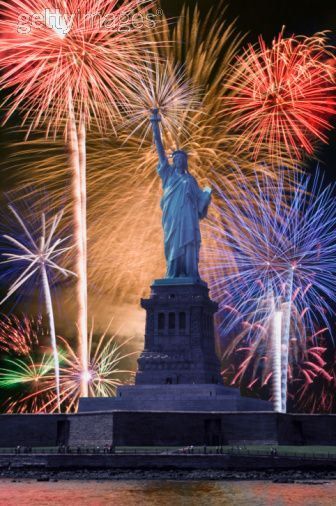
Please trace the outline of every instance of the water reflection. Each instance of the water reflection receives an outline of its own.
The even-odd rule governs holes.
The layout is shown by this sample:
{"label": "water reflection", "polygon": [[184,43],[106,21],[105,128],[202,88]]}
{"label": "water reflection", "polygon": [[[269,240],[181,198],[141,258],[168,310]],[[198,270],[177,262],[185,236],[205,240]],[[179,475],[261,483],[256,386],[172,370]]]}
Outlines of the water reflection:
{"label": "water reflection", "polygon": [[160,481],[142,482],[133,481],[113,482],[89,482],[71,481],[40,483],[32,481],[15,483],[8,481],[0,481],[0,505],[7,506],[78,506],[103,506],[107,505],[120,506],[245,506],[334,506],[336,502],[336,482],[315,485],[303,484],[275,484],[268,482],[165,482]]}

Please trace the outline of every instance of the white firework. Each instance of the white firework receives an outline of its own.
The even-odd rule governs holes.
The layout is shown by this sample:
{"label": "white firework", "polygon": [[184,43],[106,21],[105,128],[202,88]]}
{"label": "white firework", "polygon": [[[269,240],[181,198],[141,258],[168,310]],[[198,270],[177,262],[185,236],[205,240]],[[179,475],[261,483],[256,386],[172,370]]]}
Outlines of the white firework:
{"label": "white firework", "polygon": [[201,91],[188,77],[181,66],[172,66],[169,62],[163,63],[156,57],[152,62],[145,65],[136,83],[131,84],[131,101],[128,107],[128,114],[129,118],[123,126],[132,130],[126,139],[125,143],[136,133],[141,132],[142,142],[146,139],[151,131],[150,119],[155,111],[159,112],[162,128],[177,147],[179,137],[188,137],[191,124],[190,113],[201,111],[202,103],[200,99]]}
{"label": "white firework", "polygon": [[48,225],[46,221],[46,215],[42,213],[40,230],[37,241],[29,230],[23,219],[13,206],[9,204],[9,209],[13,214],[24,234],[24,241],[21,241],[9,235],[2,236],[15,248],[17,252],[5,253],[2,255],[7,258],[1,264],[18,264],[18,276],[9,288],[7,293],[0,303],[2,304],[22,287],[25,283],[36,275],[40,278],[46,310],[49,322],[51,341],[54,363],[56,388],[58,403],[58,410],[60,410],[60,375],[54,315],[50,285],[50,275],[53,271],[59,273],[65,277],[76,274],[75,273],[59,265],[58,261],[60,257],[72,248],[72,246],[64,246],[64,243],[69,240],[70,236],[63,238],[55,238],[55,234],[62,218],[63,212],[57,213],[52,219]]}

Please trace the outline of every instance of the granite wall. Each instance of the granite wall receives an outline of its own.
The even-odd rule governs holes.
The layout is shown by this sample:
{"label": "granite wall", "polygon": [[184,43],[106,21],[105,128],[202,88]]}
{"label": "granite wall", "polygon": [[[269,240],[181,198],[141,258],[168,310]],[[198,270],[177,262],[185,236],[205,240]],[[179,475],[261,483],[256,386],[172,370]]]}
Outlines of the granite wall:
{"label": "granite wall", "polygon": [[126,446],[131,445],[135,446],[166,445],[176,446],[183,445],[201,445],[205,443],[209,445],[232,444],[238,441],[275,443],[277,438],[277,415],[273,413],[215,413],[158,413],[139,412],[133,413],[119,412],[114,414],[114,440],[116,445]]}
{"label": "granite wall", "polygon": [[209,445],[245,443],[293,445],[336,445],[336,415],[289,415],[265,412],[261,413],[198,413],[128,412],[120,412],[110,413],[96,413],[69,415],[0,415],[0,448],[20,446],[47,447],[63,444],[74,446],[101,446],[113,444],[120,446],[160,446]]}
{"label": "granite wall", "polygon": [[66,444],[70,433],[70,424],[66,415],[31,415],[26,414],[22,415],[0,415],[0,448],[23,446],[29,446],[44,447],[55,446],[59,444]]}
{"label": "granite wall", "polygon": [[336,445],[336,415],[301,415],[297,414],[293,415],[279,415],[278,426],[278,438],[279,444],[286,445]]}
{"label": "granite wall", "polygon": [[71,425],[69,437],[69,446],[97,446],[102,447],[106,445],[110,446],[113,442],[113,433],[114,419],[115,415],[110,413],[95,413],[91,414],[84,414],[72,415],[68,417]]}

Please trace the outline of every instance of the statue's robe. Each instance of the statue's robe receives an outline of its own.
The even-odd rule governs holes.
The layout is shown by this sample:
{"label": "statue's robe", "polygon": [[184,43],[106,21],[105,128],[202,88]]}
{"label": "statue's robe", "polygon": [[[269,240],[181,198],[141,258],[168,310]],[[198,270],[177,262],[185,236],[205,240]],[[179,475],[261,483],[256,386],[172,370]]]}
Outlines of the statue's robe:
{"label": "statue's robe", "polygon": [[167,162],[158,165],[158,173],[162,180],[163,192],[163,196],[161,202],[161,207],[163,214],[162,220],[164,232],[164,239],[165,255],[167,263],[166,278],[189,277],[199,280],[198,264],[199,262],[199,252],[201,244],[201,238],[199,221],[206,216],[211,197],[210,193],[200,189],[194,177],[188,173],[180,174]]}

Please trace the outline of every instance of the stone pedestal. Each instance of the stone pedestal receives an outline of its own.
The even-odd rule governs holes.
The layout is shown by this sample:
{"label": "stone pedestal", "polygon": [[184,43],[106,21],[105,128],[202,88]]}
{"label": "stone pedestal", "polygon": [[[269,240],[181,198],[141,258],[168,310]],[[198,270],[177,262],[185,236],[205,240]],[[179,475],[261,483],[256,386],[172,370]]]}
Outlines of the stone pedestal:
{"label": "stone pedestal", "polygon": [[220,363],[215,351],[214,316],[217,310],[217,304],[210,299],[207,285],[200,281],[196,283],[190,278],[179,278],[175,280],[165,279],[155,281],[151,288],[150,298],[141,300],[141,305],[147,311],[144,349],[139,358],[135,385],[118,387],[116,398],[81,398],[79,406],[79,412],[108,411],[128,411],[131,418],[132,413],[140,411],[155,412],[214,412],[265,411],[273,410],[271,404],[260,400],[241,397],[238,389],[223,386],[220,372]]}
{"label": "stone pedestal", "polygon": [[158,280],[152,286],[150,298],[141,300],[141,305],[147,312],[144,350],[138,361],[138,371],[136,377],[136,385],[206,384],[221,384],[220,364],[215,351],[214,322],[214,315],[219,307],[209,297],[209,291],[206,284],[201,282],[197,283],[187,278],[180,278],[176,280]]}

